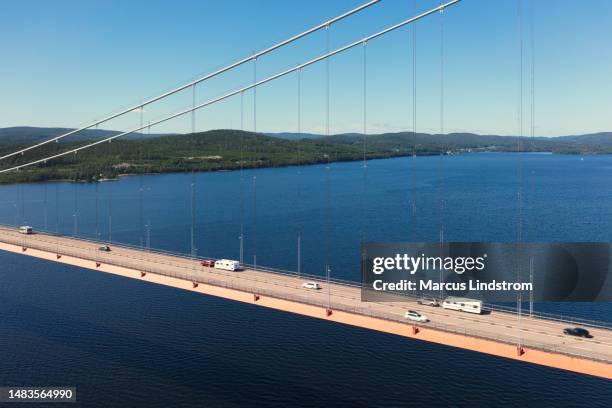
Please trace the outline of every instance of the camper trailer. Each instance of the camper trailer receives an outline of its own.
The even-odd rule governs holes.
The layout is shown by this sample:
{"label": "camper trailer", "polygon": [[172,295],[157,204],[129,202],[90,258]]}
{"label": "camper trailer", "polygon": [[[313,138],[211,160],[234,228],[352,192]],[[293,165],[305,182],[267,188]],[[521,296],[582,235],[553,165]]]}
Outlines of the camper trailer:
{"label": "camper trailer", "polygon": [[443,301],[442,306],[445,309],[454,310],[472,313],[478,314],[482,314],[482,301],[473,299],[457,297],[448,297]]}
{"label": "camper trailer", "polygon": [[239,261],[225,259],[222,259],[215,261],[214,266],[217,269],[232,271],[236,271],[240,270],[240,265]]}

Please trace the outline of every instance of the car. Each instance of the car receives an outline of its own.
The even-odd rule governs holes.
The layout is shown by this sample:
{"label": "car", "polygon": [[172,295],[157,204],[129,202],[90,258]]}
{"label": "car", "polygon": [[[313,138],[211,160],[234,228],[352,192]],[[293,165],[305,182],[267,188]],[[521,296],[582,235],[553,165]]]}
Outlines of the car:
{"label": "car", "polygon": [[305,282],[302,284],[302,288],[309,289],[318,290],[322,288],[320,284],[316,282],[310,281],[309,282]]}
{"label": "car", "polygon": [[214,267],[215,265],[215,261],[213,260],[202,260],[201,263],[202,266],[207,267]]}
{"label": "car", "polygon": [[590,338],[594,337],[589,333],[589,331],[583,328],[575,327],[571,328],[565,328],[563,331],[564,334],[583,338]]}
{"label": "car", "polygon": [[111,249],[108,245],[104,245],[99,247],[99,250],[105,252],[110,252],[111,250]]}
{"label": "car", "polygon": [[22,234],[27,234],[25,235],[33,234],[33,228],[30,226],[20,226],[19,228],[19,232]]}
{"label": "car", "polygon": [[407,311],[406,311],[404,316],[406,319],[415,321],[420,322],[428,322],[429,320],[426,316],[419,313],[413,310],[409,310]]}
{"label": "car", "polygon": [[435,307],[439,307],[440,305],[439,301],[437,299],[433,298],[422,298],[417,301],[418,304]]}

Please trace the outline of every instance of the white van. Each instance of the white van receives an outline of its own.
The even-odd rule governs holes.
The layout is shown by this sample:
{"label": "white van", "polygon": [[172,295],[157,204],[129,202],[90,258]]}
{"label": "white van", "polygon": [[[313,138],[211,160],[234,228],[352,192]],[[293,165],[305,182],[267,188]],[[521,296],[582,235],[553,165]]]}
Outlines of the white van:
{"label": "white van", "polygon": [[482,314],[482,301],[473,299],[457,297],[448,297],[443,301],[442,306],[445,309],[461,311],[478,314]]}
{"label": "white van", "polygon": [[20,226],[19,228],[19,232],[22,234],[32,234],[33,232],[33,228],[30,226]]}
{"label": "white van", "polygon": [[309,282],[305,282],[302,284],[302,288],[309,289],[318,290],[322,289],[321,285],[319,283],[312,281],[307,281]]}
{"label": "white van", "polygon": [[220,259],[220,260],[215,261],[214,266],[217,269],[219,269],[231,271],[236,271],[240,270],[240,265],[239,261],[233,260],[224,259]]}

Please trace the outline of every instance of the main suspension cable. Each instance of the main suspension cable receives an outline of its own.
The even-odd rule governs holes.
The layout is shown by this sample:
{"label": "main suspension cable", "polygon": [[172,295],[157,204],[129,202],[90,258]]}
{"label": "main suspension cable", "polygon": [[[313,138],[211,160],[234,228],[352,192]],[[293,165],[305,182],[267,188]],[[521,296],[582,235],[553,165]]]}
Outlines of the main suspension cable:
{"label": "main suspension cable", "polygon": [[[203,103],[168,116],[151,123],[150,126],[156,125],[224,100],[240,93],[257,87],[287,75],[299,69],[312,65],[335,55],[346,51],[356,46],[387,34],[402,27],[460,2],[462,0],[453,0],[451,1],[389,27],[385,29],[337,49],[333,51],[310,60],[295,67],[291,68],[249,85]],[[0,170],[0,174],[42,163],[101,144],[138,131],[143,129],[138,128],[115,135],[51,156],[9,168]]]}
{"label": "main suspension cable", "polygon": [[15,156],[45,145],[49,143],[58,141],[64,138],[75,134],[111,120],[170,96],[196,85],[201,82],[205,81],[238,67],[250,61],[296,41],[361,11],[380,2],[382,0],[372,0],[338,16],[267,48],[231,64],[206,75],[196,80],[178,87],[172,90],[150,99],[138,105],[132,106],[117,113],[112,114],[102,119],[93,122],[87,125],[33,145],[0,157],[1,160]]}

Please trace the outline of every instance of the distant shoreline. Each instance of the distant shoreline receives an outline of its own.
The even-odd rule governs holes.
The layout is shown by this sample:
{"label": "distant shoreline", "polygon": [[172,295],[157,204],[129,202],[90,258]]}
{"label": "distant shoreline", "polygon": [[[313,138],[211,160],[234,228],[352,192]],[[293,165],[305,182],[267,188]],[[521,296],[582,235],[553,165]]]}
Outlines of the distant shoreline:
{"label": "distant shoreline", "polygon": [[[160,171],[156,172],[143,172],[123,173],[119,174],[114,177],[105,177],[97,179],[82,179],[78,180],[72,179],[54,179],[39,181],[5,182],[0,181],[0,185],[38,184],[47,183],[78,183],[117,182],[126,177],[143,176],[150,176],[172,174],[181,174],[188,173],[188,171]],[[523,151],[519,152],[513,151],[493,151],[482,150],[478,151],[474,151],[439,155],[441,154],[417,154],[418,157],[451,156],[458,156],[476,154],[516,154],[555,155],[578,156],[582,154],[578,153],[560,153],[549,151]],[[305,166],[324,165],[324,161],[315,163],[293,163],[278,165],[264,165],[243,167],[242,170],[268,169]],[[227,168],[222,168],[202,170],[193,170],[197,173],[209,173],[230,172],[241,171],[240,167],[229,167]],[[367,161],[376,160],[381,160],[401,158],[413,156],[412,154],[400,154],[391,156],[385,155],[368,157]],[[328,163],[358,162],[363,160],[363,158],[357,158],[353,159],[332,160]],[[608,156],[612,153],[586,153],[582,155]]]}

